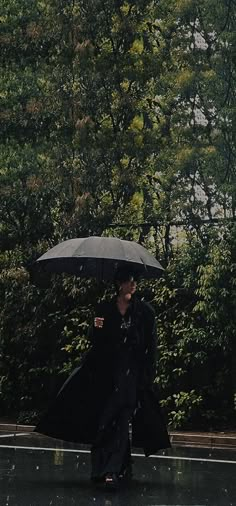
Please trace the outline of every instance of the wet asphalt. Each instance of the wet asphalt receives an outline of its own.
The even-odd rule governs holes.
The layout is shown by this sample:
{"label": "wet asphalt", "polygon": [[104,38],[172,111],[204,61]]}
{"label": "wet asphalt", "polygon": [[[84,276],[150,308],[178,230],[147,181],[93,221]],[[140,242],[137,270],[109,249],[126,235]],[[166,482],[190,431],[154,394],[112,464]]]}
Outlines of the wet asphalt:
{"label": "wet asphalt", "polygon": [[179,448],[175,447],[164,452],[159,452],[156,456],[145,458],[139,450],[133,449],[133,466],[134,476],[131,482],[122,483],[117,491],[107,491],[92,484],[90,480],[90,456],[87,448],[54,440],[35,434],[28,434],[0,432],[0,506],[93,506],[232,506],[236,506],[236,450],[219,450],[199,448]]}

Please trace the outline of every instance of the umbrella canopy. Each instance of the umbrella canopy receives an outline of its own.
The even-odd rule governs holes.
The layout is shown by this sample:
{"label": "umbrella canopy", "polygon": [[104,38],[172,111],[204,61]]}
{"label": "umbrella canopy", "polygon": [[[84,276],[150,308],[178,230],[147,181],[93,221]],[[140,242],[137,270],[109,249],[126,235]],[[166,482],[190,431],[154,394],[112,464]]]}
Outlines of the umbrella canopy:
{"label": "umbrella canopy", "polygon": [[164,270],[158,261],[141,245],[133,241],[128,241],[113,237],[99,237],[93,236],[85,238],[78,238],[67,240],[57,245],[41,256],[34,264],[34,269],[40,277],[40,273],[68,273],[82,277],[94,277],[100,280],[113,280],[117,268],[129,265],[132,269],[146,279],[155,278],[159,277]]}

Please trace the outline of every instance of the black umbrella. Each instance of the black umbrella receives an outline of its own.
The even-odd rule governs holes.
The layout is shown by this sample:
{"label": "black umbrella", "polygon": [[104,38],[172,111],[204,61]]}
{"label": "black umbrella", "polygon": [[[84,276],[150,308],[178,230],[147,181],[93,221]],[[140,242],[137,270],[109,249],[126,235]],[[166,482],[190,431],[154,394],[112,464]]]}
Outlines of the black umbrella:
{"label": "black umbrella", "polygon": [[94,277],[100,280],[113,280],[116,269],[128,265],[138,274],[147,279],[159,277],[164,270],[158,261],[141,245],[133,241],[122,240],[115,237],[99,237],[93,236],[86,238],[78,238],[67,240],[57,245],[41,256],[34,264],[33,269],[37,279],[40,274],[53,273],[68,273],[82,277]]}

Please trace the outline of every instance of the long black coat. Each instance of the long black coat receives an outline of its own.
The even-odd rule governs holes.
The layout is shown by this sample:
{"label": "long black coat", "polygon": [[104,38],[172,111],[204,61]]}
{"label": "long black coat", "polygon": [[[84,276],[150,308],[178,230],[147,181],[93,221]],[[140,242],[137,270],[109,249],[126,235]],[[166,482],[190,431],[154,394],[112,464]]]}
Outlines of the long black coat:
{"label": "long black coat", "polygon": [[[104,408],[114,392],[114,374],[118,377],[120,388],[121,403],[134,403],[133,430],[133,446],[142,447],[147,456],[154,453],[160,449],[170,447],[170,442],[157,397],[152,388],[152,384],[155,373],[155,356],[156,342],[155,319],[154,311],[149,304],[140,301],[135,297],[127,314],[123,320],[116,306],[115,301],[101,304],[97,309],[96,316],[104,316],[104,329],[93,328],[91,335],[92,346],[85,356],[80,367],[76,368],[62,387],[49,410],[36,427],[35,431],[60,439],[92,445],[97,433],[99,420]],[[124,334],[126,339],[121,339],[121,326],[125,327]],[[131,380],[128,384],[126,379],[129,372]],[[135,393],[131,386],[135,382]]]}

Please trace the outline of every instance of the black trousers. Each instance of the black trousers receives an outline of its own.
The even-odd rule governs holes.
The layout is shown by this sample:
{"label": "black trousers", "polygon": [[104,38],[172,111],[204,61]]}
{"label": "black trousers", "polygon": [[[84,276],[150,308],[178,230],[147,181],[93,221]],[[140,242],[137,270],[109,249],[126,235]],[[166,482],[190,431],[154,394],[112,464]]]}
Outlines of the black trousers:
{"label": "black trousers", "polygon": [[127,374],[127,371],[124,375],[120,375],[112,394],[107,400],[100,415],[97,434],[91,450],[91,465],[92,469],[91,476],[95,479],[103,476],[107,473],[115,473],[119,474],[131,462],[131,452],[129,434],[129,425],[136,407],[136,374]]}
{"label": "black trousers", "polygon": [[129,435],[129,424],[131,413],[130,409],[123,409],[115,419],[110,423],[109,428],[107,425],[103,427],[102,426],[98,432],[96,440],[91,449],[91,477],[96,478],[102,477],[107,473],[121,473],[131,461],[131,451]]}

